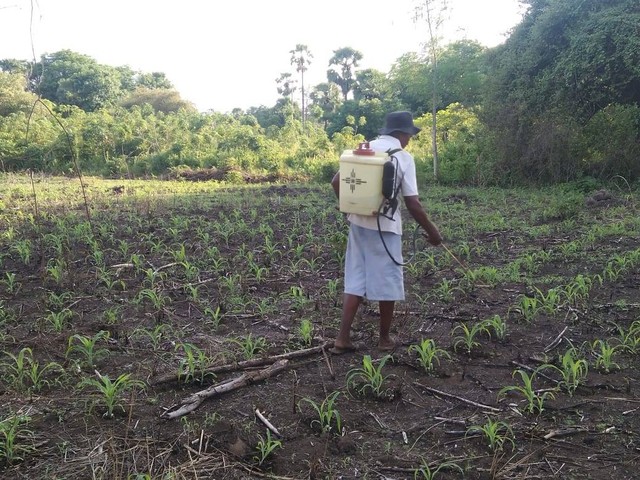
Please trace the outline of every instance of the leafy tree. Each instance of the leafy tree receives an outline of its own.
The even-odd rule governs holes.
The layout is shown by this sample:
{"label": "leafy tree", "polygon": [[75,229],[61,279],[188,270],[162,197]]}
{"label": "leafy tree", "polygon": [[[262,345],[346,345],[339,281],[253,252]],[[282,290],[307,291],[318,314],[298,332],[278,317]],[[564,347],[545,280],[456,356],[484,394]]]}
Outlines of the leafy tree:
{"label": "leafy tree", "polygon": [[139,73],[136,78],[136,85],[138,88],[155,89],[160,89],[173,90],[174,88],[173,84],[168,80],[165,73],[161,72],[153,72],[151,73]]}
{"label": "leafy tree", "polygon": [[26,76],[31,68],[31,63],[27,61],[23,60],[11,59],[4,59],[0,61],[0,72],[19,74]]}
{"label": "leafy tree", "polygon": [[386,76],[383,72],[373,69],[366,69],[356,72],[356,82],[353,88],[354,100],[370,100],[377,99],[381,100],[392,97],[390,83]]}
{"label": "leafy tree", "polygon": [[279,128],[284,127],[287,119],[300,119],[300,111],[292,102],[289,98],[279,98],[273,107],[267,107],[263,106],[250,108],[247,113],[253,115],[257,120],[260,126],[268,132],[272,130],[272,127]]}
{"label": "leafy tree", "polygon": [[115,69],[111,67],[100,65],[91,57],[73,52],[69,50],[63,50],[56,53],[42,56],[40,61],[33,70],[31,80],[36,92],[55,103],[60,104],[75,105],[86,111],[91,111],[114,102],[120,94],[120,73]]}
{"label": "leafy tree", "polygon": [[290,51],[291,56],[290,61],[291,65],[295,67],[297,72],[300,73],[301,99],[301,107],[303,125],[306,118],[305,99],[305,92],[304,73],[307,71],[313,57],[307,46],[303,44],[297,44],[294,50]]}
{"label": "leafy tree", "polygon": [[37,97],[31,93],[26,91],[26,80],[23,74],[11,73],[7,73],[0,71],[0,116],[6,116],[13,113],[20,112],[28,112],[32,107]]}
{"label": "leafy tree", "polygon": [[322,122],[325,128],[327,127],[328,123],[340,104],[340,91],[334,83],[330,83],[320,83],[314,87],[310,95],[312,105],[312,109],[316,112],[315,116]]}
{"label": "leafy tree", "polygon": [[428,65],[428,61],[425,61],[417,52],[411,52],[403,55],[394,62],[389,73],[389,80],[391,88],[399,102],[407,109],[419,115],[429,111],[428,102],[431,90],[431,84]]}
{"label": "leafy tree", "polygon": [[151,106],[155,112],[161,112],[165,113],[176,112],[182,108],[189,110],[194,110],[195,108],[191,103],[181,98],[179,93],[175,90],[160,88],[153,89],[145,88],[139,88],[123,99],[119,104],[126,108],[130,108],[135,105],[142,105],[147,104]]}
{"label": "leafy tree", "polygon": [[[483,117],[491,128],[499,156],[498,168],[508,168],[521,172],[526,178],[547,181],[567,180],[582,174],[584,165],[579,161],[590,153],[583,151],[582,131],[592,116],[611,104],[634,105],[640,102],[640,38],[637,34],[637,26],[640,22],[640,10],[635,0],[613,0],[606,2],[591,0],[576,2],[569,0],[527,0],[529,9],[506,43],[491,51],[489,58],[492,73],[488,82],[486,106]],[[638,137],[627,139],[632,144]]]}
{"label": "leafy tree", "polygon": [[297,88],[295,85],[296,80],[292,78],[292,73],[281,73],[279,77],[276,79],[277,87],[277,92],[284,97],[290,99]]}
{"label": "leafy tree", "polygon": [[356,81],[354,69],[358,66],[358,63],[363,57],[362,53],[350,47],[344,47],[334,51],[332,56],[329,61],[329,66],[333,65],[339,67],[339,72],[332,68],[327,71],[327,77],[328,81],[337,84],[340,88],[343,96],[343,100],[347,100],[349,94],[355,86]]}

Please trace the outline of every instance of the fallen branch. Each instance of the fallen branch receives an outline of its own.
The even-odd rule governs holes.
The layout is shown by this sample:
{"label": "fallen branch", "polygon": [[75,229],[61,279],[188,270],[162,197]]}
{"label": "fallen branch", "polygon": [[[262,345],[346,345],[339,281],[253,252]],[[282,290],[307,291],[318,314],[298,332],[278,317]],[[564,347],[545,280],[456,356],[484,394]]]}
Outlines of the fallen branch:
{"label": "fallen branch", "polygon": [[234,379],[211,386],[204,390],[195,393],[184,399],[180,405],[176,405],[169,408],[159,416],[162,418],[167,419],[172,419],[180,417],[190,413],[200,406],[205,399],[224,393],[261,381],[274,375],[285,369],[289,363],[287,359],[283,359],[278,361],[266,368],[258,371],[245,373]]}
{"label": "fallen branch", "polygon": [[560,333],[548,346],[544,348],[544,353],[548,352],[557,346],[562,340],[565,333],[568,329],[566,325],[563,330]]}
{"label": "fallen branch", "polygon": [[429,387],[428,387],[416,382],[415,384],[433,394],[458,400],[470,405],[487,410],[496,412],[500,412],[501,410],[497,408],[479,403],[475,402],[453,394],[448,393]]}
{"label": "fallen branch", "polygon": [[275,426],[272,425],[267,419],[260,411],[258,408],[255,408],[255,413],[259,420],[274,434],[278,437],[282,438],[281,434],[280,433]]}
{"label": "fallen branch", "polygon": [[[215,375],[221,373],[226,373],[249,368],[257,367],[273,363],[283,359],[292,359],[310,355],[321,352],[326,348],[333,345],[333,341],[329,341],[319,346],[306,349],[289,352],[282,354],[269,357],[260,358],[211,367],[197,373],[198,377],[201,373],[204,376],[211,374]],[[176,372],[172,372],[155,378],[148,381],[151,386],[178,380],[180,374]]]}
{"label": "fallen branch", "polygon": [[563,436],[571,435],[579,433],[588,432],[588,428],[578,427],[577,428],[573,428],[561,429],[553,430],[542,437],[546,440],[553,438]]}

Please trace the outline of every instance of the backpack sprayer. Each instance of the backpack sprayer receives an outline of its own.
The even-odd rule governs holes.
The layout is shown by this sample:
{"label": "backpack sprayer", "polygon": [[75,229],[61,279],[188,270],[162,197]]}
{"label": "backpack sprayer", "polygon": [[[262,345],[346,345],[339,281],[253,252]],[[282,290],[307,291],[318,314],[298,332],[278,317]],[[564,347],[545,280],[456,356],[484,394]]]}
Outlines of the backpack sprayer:
{"label": "backpack sprayer", "polygon": [[[402,263],[397,261],[389,251],[383,237],[380,222],[381,216],[394,221],[393,217],[398,207],[398,195],[401,187],[402,179],[398,179],[399,166],[397,157],[393,155],[403,149],[394,149],[383,152],[375,152],[370,146],[368,142],[360,143],[356,150],[345,150],[340,158],[340,182],[347,185],[348,189],[340,188],[339,205],[340,211],[344,213],[354,213],[367,216],[376,216],[378,231],[385,250],[393,262],[401,266],[406,265],[412,261],[415,255],[419,227],[414,230],[412,245],[413,252],[408,260]],[[441,243],[446,252],[467,272],[468,269],[453,253],[445,244]]]}
{"label": "backpack sprayer", "polygon": [[339,199],[341,213],[354,213],[367,216],[376,216],[378,231],[385,250],[394,263],[402,266],[408,264],[415,256],[418,228],[415,229],[413,237],[413,252],[409,260],[405,262],[398,262],[389,251],[383,237],[380,222],[380,216],[394,221],[394,215],[398,207],[398,196],[401,187],[402,179],[398,179],[399,164],[394,154],[403,149],[397,149],[389,150],[385,152],[375,152],[370,146],[368,142],[360,143],[356,150],[345,150],[340,158],[340,182],[346,184],[349,188],[341,188]]}

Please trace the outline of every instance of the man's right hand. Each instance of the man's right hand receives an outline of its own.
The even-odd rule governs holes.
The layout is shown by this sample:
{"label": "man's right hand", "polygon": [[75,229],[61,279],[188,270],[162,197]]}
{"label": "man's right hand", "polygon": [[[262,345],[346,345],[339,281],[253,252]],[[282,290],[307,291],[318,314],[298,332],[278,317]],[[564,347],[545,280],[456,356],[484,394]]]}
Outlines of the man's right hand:
{"label": "man's right hand", "polygon": [[439,232],[435,227],[432,231],[427,233],[423,232],[423,235],[427,241],[428,242],[433,246],[437,246],[441,245],[442,241],[442,237]]}

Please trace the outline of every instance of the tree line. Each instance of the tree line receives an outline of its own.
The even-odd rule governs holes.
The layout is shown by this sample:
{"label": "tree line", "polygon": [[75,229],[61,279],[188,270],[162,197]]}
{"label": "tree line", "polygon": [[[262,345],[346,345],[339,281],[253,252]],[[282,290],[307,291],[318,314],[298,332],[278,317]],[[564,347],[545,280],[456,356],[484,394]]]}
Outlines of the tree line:
{"label": "tree line", "polygon": [[[424,129],[409,145],[423,176],[446,182],[474,184],[511,184],[573,181],[588,178],[607,180],[619,175],[631,182],[640,179],[640,4],[635,0],[526,0],[527,12],[503,44],[491,49],[470,40],[441,45],[434,43],[423,52],[408,52],[397,59],[388,72],[358,68],[364,55],[348,46],[335,49],[327,67],[326,82],[311,86],[305,85],[305,74],[313,65],[313,53],[301,43],[289,52],[293,72],[283,72],[274,82],[280,97],[273,106],[262,105],[228,113],[200,112],[183,99],[163,73],[137,72],[128,67],[103,66],[86,55],[66,50],[44,55],[38,62],[0,59],[0,168],[5,171],[37,170],[55,173],[71,173],[75,160],[85,173],[114,176],[160,175],[178,169],[217,168],[231,180],[241,180],[245,173],[282,176],[300,175],[323,181],[335,170],[340,152],[376,135],[387,111],[409,109]],[[431,169],[437,151],[439,170]],[[430,126],[438,124],[436,135],[429,135]]]}

